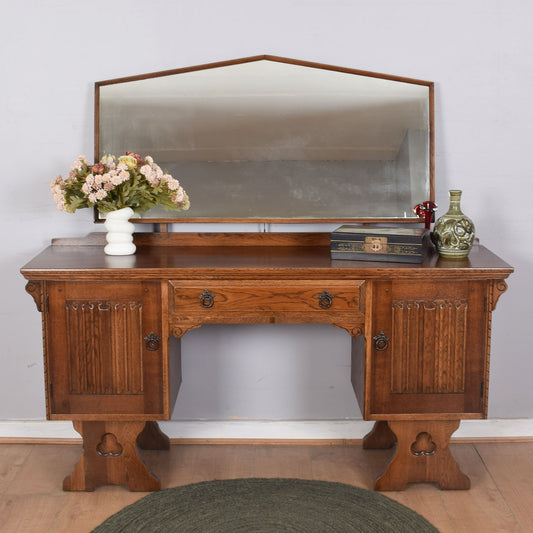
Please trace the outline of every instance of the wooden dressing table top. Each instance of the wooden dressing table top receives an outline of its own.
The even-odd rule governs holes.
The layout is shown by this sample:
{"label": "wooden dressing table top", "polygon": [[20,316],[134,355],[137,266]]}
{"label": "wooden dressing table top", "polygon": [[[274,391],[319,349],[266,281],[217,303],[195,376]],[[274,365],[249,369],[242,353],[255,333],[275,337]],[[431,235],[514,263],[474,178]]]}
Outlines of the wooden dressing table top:
{"label": "wooden dressing table top", "polygon": [[24,266],[21,271],[26,279],[65,279],[72,275],[79,279],[156,279],[162,279],[177,275],[185,277],[213,276],[226,278],[267,276],[272,275],[284,277],[304,275],[309,278],[328,276],[370,279],[394,277],[398,279],[428,277],[435,279],[453,278],[458,275],[463,279],[474,279],[481,275],[486,279],[499,279],[508,277],[513,271],[512,267],[483,246],[475,244],[468,258],[460,260],[441,259],[437,253],[431,254],[422,264],[334,260],[330,258],[328,233],[194,234],[190,233],[136,234],[137,252],[131,256],[108,256],[103,253],[105,233],[93,233],[82,239],[57,239],[47,248]]}

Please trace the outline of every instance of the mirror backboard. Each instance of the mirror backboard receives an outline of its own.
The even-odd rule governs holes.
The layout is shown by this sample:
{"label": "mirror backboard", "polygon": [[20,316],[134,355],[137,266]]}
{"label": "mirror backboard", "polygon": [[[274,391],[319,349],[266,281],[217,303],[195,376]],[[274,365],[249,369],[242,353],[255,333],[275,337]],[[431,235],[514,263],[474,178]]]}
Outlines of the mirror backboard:
{"label": "mirror backboard", "polygon": [[373,221],[418,222],[412,206],[425,200],[434,200],[433,171],[433,83],[269,56],[242,59],[96,83],[96,128],[95,157],[132,151],[144,156],[151,155],[160,166],[179,180],[191,199],[191,210],[173,213],[156,208],[143,214],[142,222],[364,222]]}

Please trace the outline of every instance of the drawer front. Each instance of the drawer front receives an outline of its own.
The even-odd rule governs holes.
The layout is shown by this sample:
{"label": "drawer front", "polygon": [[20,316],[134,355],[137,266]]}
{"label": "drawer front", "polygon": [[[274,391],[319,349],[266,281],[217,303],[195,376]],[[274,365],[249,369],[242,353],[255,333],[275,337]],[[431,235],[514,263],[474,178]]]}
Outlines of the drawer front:
{"label": "drawer front", "polygon": [[362,314],[362,292],[365,281],[313,280],[286,280],[270,281],[256,280],[238,281],[177,280],[169,282],[170,294],[171,316],[204,319],[209,318],[214,322],[221,322],[228,317],[237,318],[242,315],[242,321],[247,321],[254,317],[254,322],[269,321],[276,316],[295,319],[299,315],[314,317],[319,321],[321,316],[325,318],[341,314],[354,316]]}

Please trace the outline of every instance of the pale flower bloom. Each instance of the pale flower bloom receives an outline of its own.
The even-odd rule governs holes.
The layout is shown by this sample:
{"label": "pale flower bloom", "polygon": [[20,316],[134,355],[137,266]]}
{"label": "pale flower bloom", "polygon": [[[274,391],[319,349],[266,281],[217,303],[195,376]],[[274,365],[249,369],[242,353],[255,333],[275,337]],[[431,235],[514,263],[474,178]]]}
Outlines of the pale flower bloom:
{"label": "pale flower bloom", "polygon": [[63,194],[55,192],[53,195],[54,200],[56,203],[57,209],[61,211],[65,211],[65,198]]}
{"label": "pale flower bloom", "polygon": [[57,193],[53,195],[55,202],[59,205],[64,205],[65,201],[64,195],[59,193]]}
{"label": "pale flower bloom", "polygon": [[111,169],[112,169],[116,166],[114,157],[110,155],[107,155],[103,156],[100,162]]}
{"label": "pale flower bloom", "polygon": [[151,156],[147,156],[146,155],[145,160],[149,165],[153,164],[153,162],[154,162],[152,157]]}
{"label": "pale flower bloom", "polygon": [[119,167],[121,163],[122,164],[126,165],[126,168],[133,169],[137,167],[137,161],[133,156],[125,155],[120,157],[119,158]]}
{"label": "pale flower bloom", "polygon": [[[160,184],[159,183],[159,179],[156,173],[153,168],[148,165],[144,165],[141,169],[141,171],[144,175],[146,179],[150,184],[153,188]],[[144,173],[143,171],[144,168]]]}
{"label": "pale flower bloom", "polygon": [[110,181],[112,185],[117,186],[121,184],[122,182],[122,180],[116,171],[113,171],[109,173],[110,175]]}
{"label": "pale flower bloom", "polygon": [[121,183],[128,180],[130,176],[129,177],[129,173],[124,170],[121,170],[118,175],[121,180]]}
{"label": "pale flower bloom", "polygon": [[80,170],[82,167],[82,163],[80,160],[76,160],[76,161],[72,163],[71,168],[71,170]]}
{"label": "pale flower bloom", "polygon": [[91,188],[89,184],[88,183],[84,183],[81,188],[82,192],[86,195],[87,195],[91,192]]}
{"label": "pale flower bloom", "polygon": [[128,170],[128,169],[127,165],[122,162],[119,162],[117,166],[116,164],[116,169],[119,171],[123,171]]}
{"label": "pale flower bloom", "polygon": [[[169,176],[170,179],[167,178],[166,180],[167,186],[169,190],[177,190],[180,188],[179,181]],[[164,178],[166,177],[164,176],[163,176]]]}
{"label": "pale flower bloom", "polygon": [[96,196],[97,200],[101,200],[103,199],[107,196],[107,192],[103,189],[99,189],[96,193]]}
{"label": "pale flower bloom", "polygon": [[95,182],[95,178],[94,177],[92,174],[88,174],[86,178],[86,183],[90,185],[91,187],[93,186]]}
{"label": "pale flower bloom", "polygon": [[115,188],[113,183],[109,181],[105,183],[104,182],[103,188],[104,190],[109,192]]}
{"label": "pale flower bloom", "polygon": [[152,173],[152,169],[150,165],[146,164],[147,165],[143,165],[140,169],[140,173],[144,175],[144,176],[148,178],[148,176]]}
{"label": "pale flower bloom", "polygon": [[88,198],[91,203],[95,203],[97,200],[96,193],[92,192],[88,195]]}
{"label": "pale flower bloom", "polygon": [[184,194],[184,190],[180,187],[172,197],[172,201],[175,203],[179,203],[183,201],[185,195]]}

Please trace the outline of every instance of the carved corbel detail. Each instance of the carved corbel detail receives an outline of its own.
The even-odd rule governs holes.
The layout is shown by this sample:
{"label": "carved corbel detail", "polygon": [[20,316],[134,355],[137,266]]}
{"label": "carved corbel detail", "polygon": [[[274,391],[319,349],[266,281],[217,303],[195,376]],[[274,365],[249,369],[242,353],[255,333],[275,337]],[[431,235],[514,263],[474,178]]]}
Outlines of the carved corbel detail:
{"label": "carved corbel detail", "polygon": [[357,324],[334,323],[333,326],[346,330],[352,337],[356,338],[360,336],[364,333],[362,325],[358,324]]}
{"label": "carved corbel detail", "polygon": [[179,338],[183,337],[184,334],[193,329],[194,329],[198,328],[202,326],[202,324],[188,324],[184,325],[176,325],[172,326],[171,330],[172,334],[175,338]]}
{"label": "carved corbel detail", "polygon": [[498,280],[493,282],[492,306],[492,311],[494,311],[496,307],[498,301],[501,295],[506,291],[508,287],[506,282],[503,280]]}
{"label": "carved corbel detail", "polygon": [[34,301],[39,312],[43,312],[44,308],[43,293],[43,281],[29,281],[25,287],[26,292],[31,295]]}

